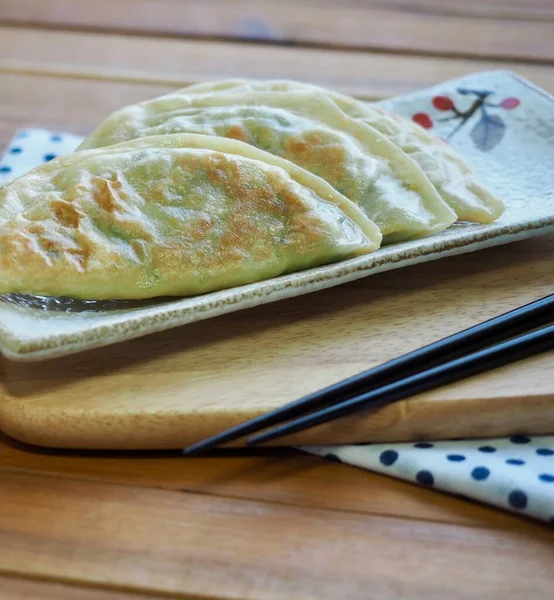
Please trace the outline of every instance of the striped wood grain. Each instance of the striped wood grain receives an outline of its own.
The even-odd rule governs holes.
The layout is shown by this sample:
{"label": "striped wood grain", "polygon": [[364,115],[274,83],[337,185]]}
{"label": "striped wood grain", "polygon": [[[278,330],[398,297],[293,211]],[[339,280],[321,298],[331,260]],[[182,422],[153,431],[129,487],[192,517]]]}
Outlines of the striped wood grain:
{"label": "striped wood grain", "polygon": [[306,2],[276,0],[257,2],[246,0],[204,0],[200,2],[176,2],[172,0],[98,0],[91,2],[68,0],[20,0],[4,3],[0,8],[0,22],[48,27],[181,37],[195,37],[257,40],[269,43],[329,46],[367,49],[391,52],[432,54],[465,57],[486,57],[500,60],[515,59],[554,62],[554,37],[550,35],[554,11],[551,6],[532,3],[528,6],[503,6],[499,1],[492,5],[472,3],[422,4],[410,3]]}

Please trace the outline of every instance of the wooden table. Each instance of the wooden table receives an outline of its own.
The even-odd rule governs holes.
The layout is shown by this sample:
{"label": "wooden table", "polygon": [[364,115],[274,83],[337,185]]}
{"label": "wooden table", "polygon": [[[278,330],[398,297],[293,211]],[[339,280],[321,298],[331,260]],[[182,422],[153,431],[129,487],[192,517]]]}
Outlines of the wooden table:
{"label": "wooden table", "polygon": [[[184,460],[177,453],[103,454],[42,451],[0,439],[0,599],[124,600],[161,597],[216,599],[424,598],[431,599],[553,597],[554,532],[538,524],[426,489],[290,451]],[[319,0],[205,0],[198,2],[166,0],[3,0],[0,4],[0,144],[4,145],[17,127],[34,125],[86,133],[112,109],[167,91],[190,81],[229,76],[285,77],[316,81],[372,99],[405,92],[473,71],[501,67],[513,70],[554,92],[554,4],[545,0],[469,0],[452,4],[436,0]],[[530,260],[547,260],[554,255],[554,238],[550,236],[501,249],[507,276],[514,253],[526,252]],[[419,267],[425,281],[451,268],[464,268],[470,258],[463,256]]]}

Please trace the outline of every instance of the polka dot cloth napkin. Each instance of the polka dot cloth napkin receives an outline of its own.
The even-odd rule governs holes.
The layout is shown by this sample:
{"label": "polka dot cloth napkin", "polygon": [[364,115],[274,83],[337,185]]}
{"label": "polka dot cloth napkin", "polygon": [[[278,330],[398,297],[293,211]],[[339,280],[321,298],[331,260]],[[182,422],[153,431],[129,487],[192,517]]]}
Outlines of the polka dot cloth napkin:
{"label": "polka dot cloth napkin", "polygon": [[302,449],[317,455],[410,481],[425,486],[460,495],[545,521],[554,527],[554,436],[539,436],[529,437],[520,435],[504,439],[468,440],[387,444],[375,444],[340,446],[309,446]]}
{"label": "polka dot cloth napkin", "polygon": [[0,162],[0,185],[5,184],[10,180],[23,174],[31,168],[51,160],[57,156],[71,152],[79,145],[83,138],[72,134],[55,132],[42,129],[25,129],[17,132],[5,150]]}
{"label": "polka dot cloth napkin", "polygon": [[[515,436],[508,439],[476,440],[342,446],[318,446],[302,447],[307,452],[356,466],[477,500],[541,520],[554,526],[554,436],[529,437]],[[17,132],[0,159],[0,186],[40,164],[74,150],[83,139],[75,135],[38,129],[27,129]]]}

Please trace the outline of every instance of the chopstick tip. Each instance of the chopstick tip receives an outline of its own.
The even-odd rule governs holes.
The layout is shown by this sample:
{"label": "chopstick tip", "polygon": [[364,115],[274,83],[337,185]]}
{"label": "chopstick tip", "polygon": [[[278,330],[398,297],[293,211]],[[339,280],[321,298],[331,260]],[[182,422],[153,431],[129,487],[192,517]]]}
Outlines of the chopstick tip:
{"label": "chopstick tip", "polygon": [[212,447],[212,444],[206,442],[206,441],[203,441],[190,445],[186,447],[182,450],[182,454],[189,457],[197,456],[208,450]]}

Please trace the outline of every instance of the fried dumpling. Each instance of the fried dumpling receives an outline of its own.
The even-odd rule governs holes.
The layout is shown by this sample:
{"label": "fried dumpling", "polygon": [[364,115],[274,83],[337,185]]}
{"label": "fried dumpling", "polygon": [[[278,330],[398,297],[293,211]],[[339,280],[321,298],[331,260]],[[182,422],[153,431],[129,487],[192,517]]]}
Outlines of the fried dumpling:
{"label": "fried dumpling", "polygon": [[477,181],[469,167],[458,153],[450,146],[415,123],[395,113],[387,111],[376,105],[363,102],[349,96],[330,91],[315,85],[285,80],[255,81],[237,79],[197,84],[183,89],[181,93],[200,95],[210,93],[224,94],[253,91],[286,93],[301,90],[310,90],[325,94],[330,98],[349,116],[363,121],[378,131],[399,147],[414,160],[435,187],[441,196],[455,212],[459,220],[489,223],[499,218],[504,213],[504,204]]}
{"label": "fried dumpling", "polygon": [[378,229],[355,205],[320,178],[295,165],[241,142],[212,136],[180,134],[144,138],[102,149],[76,152],[54,160],[17,179],[0,191],[0,293],[15,292],[92,299],[136,299],[167,295],[189,296],[241,285],[367,253],[377,248],[382,238]]}
{"label": "fried dumpling", "polygon": [[380,227],[384,244],[425,236],[444,229],[456,221],[456,215],[440,197],[436,190],[417,166],[408,156],[376,130],[347,116],[324,94],[312,91],[284,92],[254,92],[232,94],[168,95],[125,108],[108,117],[81,145],[83,149],[105,146],[137,137],[185,132],[222,136],[239,139],[265,151],[287,159],[321,177],[359,206]]}

